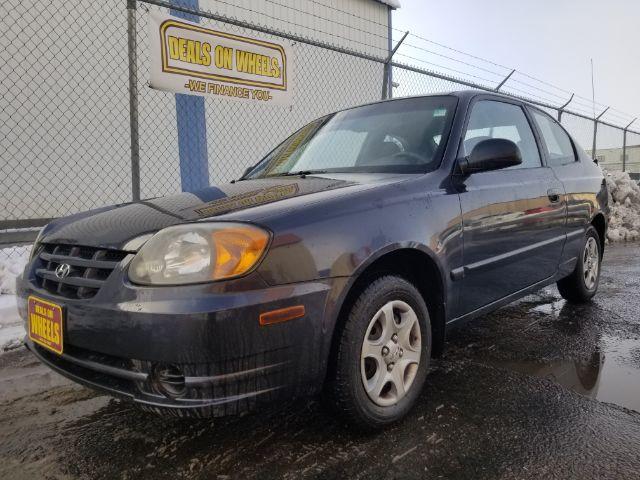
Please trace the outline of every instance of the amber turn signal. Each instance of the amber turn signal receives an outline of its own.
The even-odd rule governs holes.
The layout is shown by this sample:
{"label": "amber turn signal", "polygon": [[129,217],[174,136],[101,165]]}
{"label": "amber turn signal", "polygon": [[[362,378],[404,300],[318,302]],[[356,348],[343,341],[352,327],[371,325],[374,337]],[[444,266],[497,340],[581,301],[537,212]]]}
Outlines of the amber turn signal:
{"label": "amber turn signal", "polygon": [[213,276],[215,280],[235,277],[245,274],[258,262],[265,250],[269,241],[269,234],[262,229],[248,225],[239,225],[219,230],[213,232],[213,242],[215,246],[216,255]]}
{"label": "amber turn signal", "polygon": [[305,308],[302,304],[297,306],[294,306],[271,311],[260,314],[259,322],[262,326],[280,323],[303,317],[305,314]]}

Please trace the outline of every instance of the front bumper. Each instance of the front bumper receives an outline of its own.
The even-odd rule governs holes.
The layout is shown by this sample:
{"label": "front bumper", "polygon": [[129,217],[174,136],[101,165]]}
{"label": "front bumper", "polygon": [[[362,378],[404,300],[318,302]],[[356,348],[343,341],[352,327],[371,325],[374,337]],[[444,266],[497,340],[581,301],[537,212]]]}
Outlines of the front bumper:
{"label": "front bumper", "polygon": [[[27,278],[18,282],[21,315],[26,319],[26,299],[30,294],[61,305],[64,312],[63,335],[65,352],[60,356],[26,339],[25,343],[38,359],[56,371],[79,383],[151,407],[166,407],[168,412],[213,416],[229,415],[255,410],[259,405],[297,396],[315,393],[322,384],[327,358],[328,317],[335,284],[333,280],[310,282],[236,292],[215,291],[210,285],[175,287],[139,287],[110,279],[111,291],[107,285],[91,300],[68,300],[42,290]],[[305,305],[305,317],[279,324],[261,327],[258,320],[260,313],[296,305]],[[169,380],[180,383],[177,394],[162,387],[159,374],[169,368],[173,374]]]}

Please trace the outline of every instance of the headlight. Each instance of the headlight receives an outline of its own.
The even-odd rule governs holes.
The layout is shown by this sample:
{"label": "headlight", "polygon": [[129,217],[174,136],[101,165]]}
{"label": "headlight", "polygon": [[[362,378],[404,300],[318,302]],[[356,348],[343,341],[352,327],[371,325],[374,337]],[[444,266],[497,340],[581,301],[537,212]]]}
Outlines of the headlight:
{"label": "headlight", "polygon": [[129,277],[134,283],[150,285],[167,285],[200,283],[232,278],[244,275],[254,267],[262,257],[271,238],[268,232],[252,225],[236,223],[224,223],[194,223],[169,227],[160,231],[147,241],[131,262],[129,269]]}

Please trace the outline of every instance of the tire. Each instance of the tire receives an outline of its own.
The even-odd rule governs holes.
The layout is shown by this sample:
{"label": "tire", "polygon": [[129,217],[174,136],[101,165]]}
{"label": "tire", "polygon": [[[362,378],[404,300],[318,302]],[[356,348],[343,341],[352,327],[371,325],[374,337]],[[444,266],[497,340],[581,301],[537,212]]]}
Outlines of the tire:
{"label": "tire", "polygon": [[596,293],[598,288],[600,276],[602,255],[600,239],[598,233],[594,227],[590,226],[586,231],[584,240],[576,266],[574,270],[569,276],[564,278],[557,282],[557,286],[561,296],[571,303],[584,303],[589,301]]}
{"label": "tire", "polygon": [[337,346],[334,350],[333,368],[330,372],[325,396],[346,420],[362,430],[378,430],[403,418],[415,403],[424,385],[428,371],[432,345],[430,318],[426,304],[418,290],[409,282],[397,276],[387,275],[376,279],[360,293],[348,312],[346,320],[336,337]]}

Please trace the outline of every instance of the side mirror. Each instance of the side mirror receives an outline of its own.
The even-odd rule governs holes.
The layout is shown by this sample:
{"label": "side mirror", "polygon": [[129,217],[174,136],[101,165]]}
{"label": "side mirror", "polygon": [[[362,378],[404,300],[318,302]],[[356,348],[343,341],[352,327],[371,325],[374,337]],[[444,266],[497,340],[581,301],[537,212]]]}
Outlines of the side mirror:
{"label": "side mirror", "polygon": [[501,169],[523,163],[520,151],[517,145],[513,142],[506,139],[493,138],[481,141],[476,145],[468,156],[459,160],[460,171],[465,175],[486,171]]}

